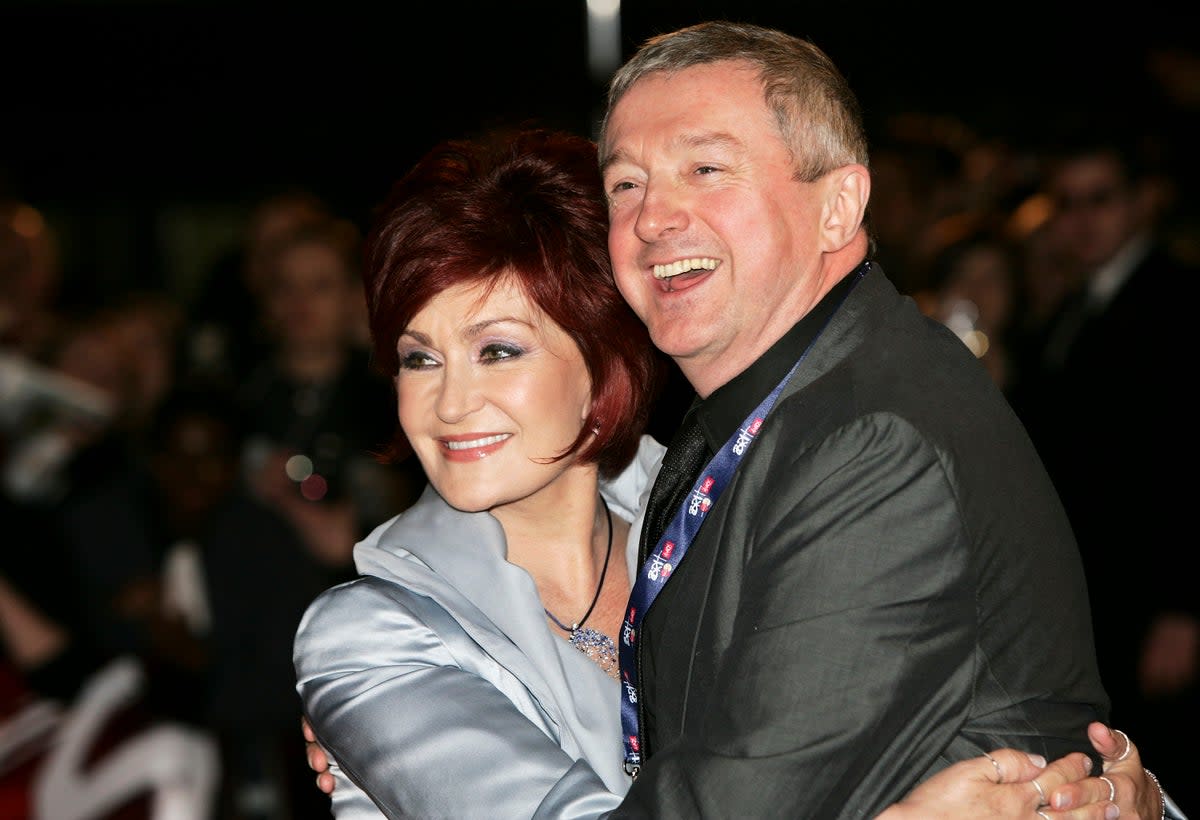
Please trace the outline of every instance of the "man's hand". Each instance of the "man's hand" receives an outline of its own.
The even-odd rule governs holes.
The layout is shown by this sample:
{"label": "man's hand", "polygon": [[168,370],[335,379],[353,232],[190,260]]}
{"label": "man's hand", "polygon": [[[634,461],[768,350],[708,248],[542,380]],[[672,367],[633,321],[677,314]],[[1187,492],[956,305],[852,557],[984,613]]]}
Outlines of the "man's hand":
{"label": "man's hand", "polygon": [[316,784],[319,789],[326,794],[332,794],[335,783],[333,775],[328,771],[329,767],[328,757],[324,749],[320,746],[310,725],[307,718],[302,718],[302,732],[306,742],[306,755],[308,764],[313,771],[317,773]]}

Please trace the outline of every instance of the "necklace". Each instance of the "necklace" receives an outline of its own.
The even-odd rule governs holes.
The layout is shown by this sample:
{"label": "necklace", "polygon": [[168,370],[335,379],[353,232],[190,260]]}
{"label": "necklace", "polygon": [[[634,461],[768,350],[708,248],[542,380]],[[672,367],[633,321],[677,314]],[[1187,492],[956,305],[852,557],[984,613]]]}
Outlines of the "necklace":
{"label": "necklace", "polygon": [[544,607],[544,612],[557,627],[570,635],[569,643],[598,664],[605,673],[614,678],[618,677],[618,655],[612,639],[600,631],[584,626],[598,602],[604,583],[611,555],[613,540],[613,526],[611,512],[606,502],[602,497],[608,525],[608,540],[605,559],[597,588],[590,605],[580,620],[568,627]]}

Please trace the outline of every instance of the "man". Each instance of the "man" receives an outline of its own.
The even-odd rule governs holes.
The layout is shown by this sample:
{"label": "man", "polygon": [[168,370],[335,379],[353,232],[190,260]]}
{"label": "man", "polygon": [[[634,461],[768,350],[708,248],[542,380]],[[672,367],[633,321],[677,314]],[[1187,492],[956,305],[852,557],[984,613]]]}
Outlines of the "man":
{"label": "man", "polygon": [[[610,249],[620,290],[699,396],[667,453],[644,520],[644,571],[662,590],[650,608],[639,605],[635,586],[622,652],[629,769],[639,774],[616,817],[865,817],[877,815],[929,773],[1000,746],[1016,746],[1050,757],[1090,749],[1084,727],[1108,712],[1096,668],[1083,577],[1066,518],[1023,430],[984,370],[951,333],[920,314],[867,259],[871,245],[863,221],[870,189],[865,140],[854,97],[826,56],[803,40],[755,27],[712,22],[653,39],[614,77],[600,147],[611,218]],[[677,511],[708,510],[693,542],[658,540]],[[705,462],[717,450],[738,452],[742,462],[710,485]],[[770,414],[757,412],[782,384]]]}
{"label": "man", "polygon": [[[642,559],[662,553],[657,537],[705,466],[778,383],[786,382],[772,411],[636,633],[638,746],[647,763],[626,800],[632,811],[660,816],[869,816],[902,797],[922,774],[1003,745],[1054,757],[1088,749],[1087,722],[1107,717],[1108,702],[1097,671],[1084,580],[1070,526],[1026,433],[983,369],[955,337],[924,318],[868,259],[871,243],[863,222],[870,190],[866,145],[853,94],[824,53],[795,37],[747,26],[712,22],[652,40],[616,74],[599,148],[610,205],[610,249],[618,287],[647,326],[656,345],[674,359],[699,396],[669,450],[646,515]],[[689,423],[698,424],[706,447],[676,471],[667,465],[684,447]]]}
{"label": "man", "polygon": [[[1177,402],[1155,400],[1167,390],[1162,373],[1185,372],[1190,365],[1190,333],[1200,272],[1178,259],[1158,235],[1154,178],[1134,138],[1105,123],[1058,136],[1044,166],[1042,189],[1055,209],[1047,227],[1063,258],[1077,271],[1081,286],[1044,330],[1044,343],[1033,347],[1036,357],[1024,363],[1012,400],[1045,462],[1066,509],[1077,538],[1092,599],[1098,658],[1117,724],[1127,727],[1145,748],[1147,764],[1178,785],[1174,792],[1189,804],[1200,800],[1200,791],[1185,773],[1183,737],[1200,726],[1200,606],[1193,587],[1188,551],[1180,548],[1178,533],[1187,531],[1190,508],[1183,495],[1188,484],[1176,478],[1181,449],[1170,437],[1185,428],[1190,412]],[[1131,547],[1139,552],[1139,562],[1124,560]],[[1120,598],[1119,613],[1104,603]]]}

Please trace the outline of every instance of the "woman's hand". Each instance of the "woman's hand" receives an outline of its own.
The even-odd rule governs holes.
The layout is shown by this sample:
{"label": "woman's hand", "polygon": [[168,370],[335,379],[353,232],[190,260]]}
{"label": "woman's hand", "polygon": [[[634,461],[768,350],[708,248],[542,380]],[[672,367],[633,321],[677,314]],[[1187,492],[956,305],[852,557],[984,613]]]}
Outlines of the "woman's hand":
{"label": "woman's hand", "polygon": [[913,789],[904,800],[885,811],[878,820],[936,820],[968,816],[975,818],[1029,818],[1034,815],[1048,820],[1159,820],[1163,812],[1161,792],[1142,766],[1137,748],[1123,732],[1110,730],[1104,723],[1094,722],[1088,728],[1089,739],[1103,759],[1103,774],[1090,776],[1092,763],[1086,755],[1074,753],[1046,765],[1040,757],[1007,748],[954,764]]}
{"label": "woman's hand", "polygon": [[1085,787],[1092,762],[1084,753],[1072,753],[1047,765],[1043,757],[1009,749],[1000,749],[989,754],[955,763],[918,785],[899,803],[888,808],[877,820],[958,820],[964,817],[979,818],[1034,818],[1043,804],[1042,795],[1067,784],[1079,786],[1076,796],[1081,799],[1093,794],[1096,800],[1069,813],[1046,816],[1084,820],[1113,820],[1117,814],[1106,815],[1108,789],[1102,780]]}
{"label": "woman's hand", "polygon": [[[1123,732],[1111,730],[1103,723],[1093,722],[1088,729],[1089,738],[1097,752],[1104,758],[1103,775],[1072,783],[1068,783],[1046,791],[1052,805],[1061,809],[1071,809],[1095,798],[1094,783],[1099,782],[1106,790],[1110,781],[1122,820],[1157,820],[1164,815],[1160,790],[1150,779],[1142,765],[1137,748]],[[1072,813],[1047,812],[1051,818],[1089,816]]]}

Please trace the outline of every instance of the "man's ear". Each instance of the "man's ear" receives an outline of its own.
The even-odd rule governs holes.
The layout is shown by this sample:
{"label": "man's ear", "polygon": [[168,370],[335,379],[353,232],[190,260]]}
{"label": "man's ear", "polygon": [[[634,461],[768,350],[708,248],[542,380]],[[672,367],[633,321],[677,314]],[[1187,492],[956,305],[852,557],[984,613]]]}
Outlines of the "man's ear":
{"label": "man's ear", "polygon": [[821,225],[822,251],[835,252],[845,247],[861,230],[870,193],[871,181],[867,168],[860,164],[851,164],[836,169],[827,176],[826,199]]}

